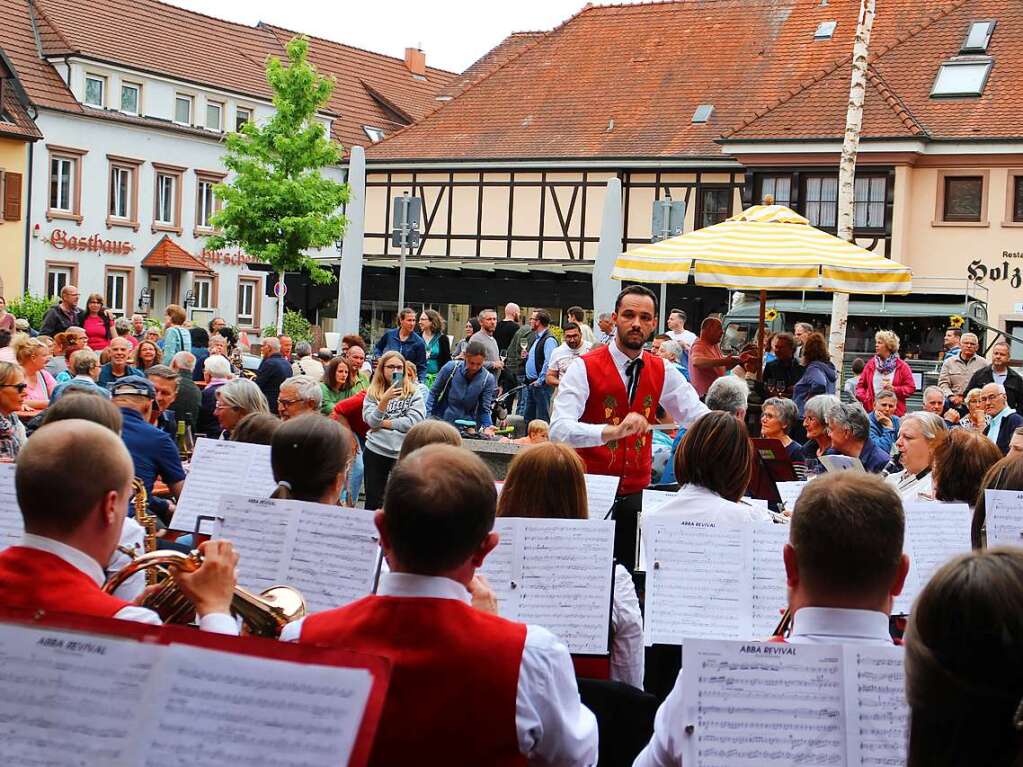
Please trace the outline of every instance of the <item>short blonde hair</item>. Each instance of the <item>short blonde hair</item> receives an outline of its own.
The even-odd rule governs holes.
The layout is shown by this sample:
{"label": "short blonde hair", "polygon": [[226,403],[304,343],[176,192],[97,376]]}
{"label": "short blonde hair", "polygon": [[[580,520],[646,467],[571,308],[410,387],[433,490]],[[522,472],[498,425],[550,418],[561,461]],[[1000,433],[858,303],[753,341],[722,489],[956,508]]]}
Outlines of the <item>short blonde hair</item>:
{"label": "short blonde hair", "polygon": [[981,394],[981,388],[973,388],[965,395],[964,399],[964,403],[968,406],[972,404]]}
{"label": "short blonde hair", "polygon": [[173,325],[182,325],[186,319],[186,312],[181,306],[174,304],[169,304],[165,310],[165,315],[169,317]]}
{"label": "short blonde hair", "polygon": [[535,419],[529,422],[527,430],[527,434],[531,436],[535,434],[549,434],[549,424],[545,421],[541,419]]}
{"label": "short blonde hair", "polygon": [[898,353],[900,346],[900,339],[893,331],[882,330],[875,333],[875,341],[884,343],[888,348],[891,353]]}

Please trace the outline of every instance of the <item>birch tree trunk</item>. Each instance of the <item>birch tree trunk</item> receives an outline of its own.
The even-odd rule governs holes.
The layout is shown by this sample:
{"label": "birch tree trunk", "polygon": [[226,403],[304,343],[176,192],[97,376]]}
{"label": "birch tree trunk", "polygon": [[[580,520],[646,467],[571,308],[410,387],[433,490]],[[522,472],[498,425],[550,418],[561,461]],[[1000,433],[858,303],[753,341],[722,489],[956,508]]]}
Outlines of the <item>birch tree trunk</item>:
{"label": "birch tree trunk", "polygon": [[278,336],[283,335],[284,317],[284,309],[285,273],[283,270],[278,273],[278,281],[279,287],[277,299],[277,318],[276,323]]}
{"label": "birch tree trunk", "polygon": [[[875,0],[861,0],[860,10],[853,51],[851,81],[845,131],[839,169],[837,213],[837,235],[848,242],[853,242],[855,172],[865,99],[869,43],[875,12]],[[834,293],[833,299],[829,346],[830,357],[838,373],[837,391],[841,391],[848,313],[849,295],[845,293]]]}

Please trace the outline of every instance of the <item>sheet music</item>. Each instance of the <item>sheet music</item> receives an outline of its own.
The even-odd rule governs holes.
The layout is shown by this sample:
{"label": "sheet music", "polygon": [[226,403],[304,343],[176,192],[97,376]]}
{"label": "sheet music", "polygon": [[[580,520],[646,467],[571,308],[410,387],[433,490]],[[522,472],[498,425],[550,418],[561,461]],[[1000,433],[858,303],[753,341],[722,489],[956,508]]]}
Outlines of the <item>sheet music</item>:
{"label": "sheet music", "polygon": [[559,637],[574,654],[607,654],[613,574],[612,568],[614,521],[587,520],[501,518],[494,525],[502,541],[485,561],[481,571],[498,593],[500,615],[507,618],[543,626]]}
{"label": "sheet music", "polygon": [[689,767],[766,767],[798,764],[819,765],[900,765],[905,763],[905,727],[908,711],[903,692],[901,648],[893,646],[773,644],[699,640],[687,640],[684,652],[682,721],[669,723],[679,733],[692,726],[691,735],[683,735],[684,763]]}
{"label": "sheet music", "polygon": [[1001,546],[1023,546],[1023,492],[1007,490],[985,490],[985,519],[987,543],[988,547]]}
{"label": "sheet music", "polygon": [[867,767],[905,764],[908,733],[908,710],[904,690],[904,651],[894,646],[847,645],[843,648],[845,660],[846,709],[849,713],[846,727],[849,764]]}
{"label": "sheet music", "polygon": [[691,521],[684,513],[660,512],[642,518],[647,560],[647,588],[644,632],[646,644],[679,644],[687,637],[753,640],[769,636],[788,602],[782,550],[788,539],[788,526],[764,523],[730,526]]}
{"label": "sheet music", "polygon": [[183,490],[170,525],[171,529],[193,532],[198,516],[215,516],[218,511],[220,496],[241,493],[251,497],[268,498],[275,488],[270,458],[270,446],[199,438],[197,442]]}
{"label": "sheet music", "polygon": [[305,599],[309,612],[315,612],[345,605],[372,592],[379,558],[378,536],[371,511],[290,500],[260,499],[241,496],[222,496],[217,513],[224,518],[213,537],[231,540],[239,554],[239,584],[253,591],[260,592],[274,585],[284,584],[298,589]]}
{"label": "sheet music", "polygon": [[195,767],[220,767],[227,764],[273,767],[315,767],[348,764],[372,685],[371,674],[366,670],[314,665],[247,656],[182,645],[169,645],[149,690],[154,715],[147,718],[137,740],[145,747],[139,763],[151,767],[182,763],[183,749],[187,751],[187,763]]}
{"label": "sheet music", "polygon": [[635,571],[646,572],[646,551],[643,543],[642,522],[643,514],[655,511],[676,496],[676,492],[647,489],[643,489],[642,494],[642,510],[637,517],[636,564]]}
{"label": "sheet music", "polygon": [[163,647],[120,639],[0,623],[0,706],[0,721],[3,731],[3,760],[5,764],[59,766],[131,764],[130,751],[142,719],[145,685]]}
{"label": "sheet music", "polygon": [[809,481],[783,481],[776,484],[780,497],[787,511],[790,512],[794,511],[795,504],[803,490],[807,485]]}
{"label": "sheet music", "polygon": [[905,502],[904,506],[906,521],[904,549],[910,560],[910,569],[902,592],[894,601],[894,613],[899,614],[908,614],[916,597],[938,568],[958,554],[967,553],[971,550],[971,531],[972,513],[965,503]]}
{"label": "sheet music", "polygon": [[24,531],[23,520],[17,500],[14,479],[16,465],[11,463],[0,463],[0,551],[17,544],[21,541]]}
{"label": "sheet music", "polygon": [[616,496],[620,478],[616,476],[585,474],[585,480],[589,515],[590,519],[603,519],[610,511]]}

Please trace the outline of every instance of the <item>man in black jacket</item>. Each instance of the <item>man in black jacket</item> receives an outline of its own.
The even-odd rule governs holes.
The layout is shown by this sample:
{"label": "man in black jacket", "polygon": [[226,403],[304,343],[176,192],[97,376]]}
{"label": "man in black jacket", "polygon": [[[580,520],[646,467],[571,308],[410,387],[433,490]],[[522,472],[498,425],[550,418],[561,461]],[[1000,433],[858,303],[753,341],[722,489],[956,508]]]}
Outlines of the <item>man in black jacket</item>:
{"label": "man in black jacket", "polygon": [[990,419],[985,435],[995,442],[1004,455],[1008,454],[1010,440],[1015,430],[1023,425],[1023,418],[1011,408],[1007,404],[1004,385],[996,383],[989,383],[981,391],[981,400]]}
{"label": "man in black jacket", "polygon": [[39,330],[42,335],[47,335],[51,338],[73,326],[82,327],[85,311],[77,306],[79,295],[79,289],[72,285],[65,285],[60,292],[60,301],[49,309],[44,316]]}
{"label": "man in black jacket", "polygon": [[1009,344],[1003,340],[998,340],[991,348],[991,364],[975,372],[964,390],[964,394],[975,388],[980,389],[991,383],[998,383],[1004,386],[1008,406],[1019,412],[1023,404],[1023,377],[1009,367],[1010,351]]}
{"label": "man in black jacket", "polygon": [[262,338],[261,350],[263,359],[257,371],[255,382],[266,397],[271,413],[276,413],[279,393],[281,385],[286,379],[291,377],[293,372],[290,363],[282,356],[279,338],[271,337]]}

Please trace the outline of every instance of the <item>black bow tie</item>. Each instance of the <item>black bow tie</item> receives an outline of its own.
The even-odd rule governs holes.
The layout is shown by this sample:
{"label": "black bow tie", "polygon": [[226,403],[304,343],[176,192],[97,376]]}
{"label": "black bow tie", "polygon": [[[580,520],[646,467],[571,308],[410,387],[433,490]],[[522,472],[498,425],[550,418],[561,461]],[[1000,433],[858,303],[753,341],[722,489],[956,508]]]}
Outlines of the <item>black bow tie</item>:
{"label": "black bow tie", "polygon": [[628,400],[630,405],[633,403],[639,379],[640,374],[644,364],[642,357],[638,357],[627,363],[626,367]]}

